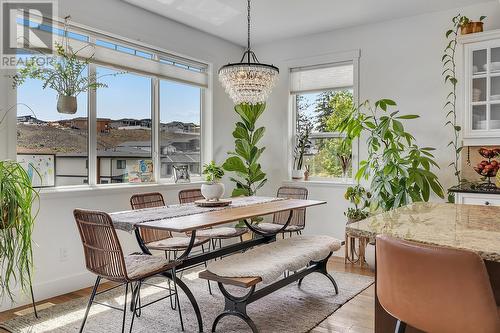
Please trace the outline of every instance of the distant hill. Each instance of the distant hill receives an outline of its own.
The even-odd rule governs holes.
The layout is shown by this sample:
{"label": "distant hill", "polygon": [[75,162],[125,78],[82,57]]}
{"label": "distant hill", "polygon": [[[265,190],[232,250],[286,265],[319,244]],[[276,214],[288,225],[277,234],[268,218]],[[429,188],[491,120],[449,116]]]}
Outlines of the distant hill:
{"label": "distant hill", "polygon": [[[60,126],[56,124],[33,124],[17,123],[17,149],[18,153],[24,153],[28,154],[33,153],[59,154],[78,153],[87,153],[87,130]],[[133,141],[150,141],[152,132],[148,129],[111,129],[106,133],[97,133],[98,150],[112,149],[123,143]],[[199,133],[185,133],[165,131],[161,131],[161,140],[162,144],[177,142],[184,142],[195,138],[199,138]]]}

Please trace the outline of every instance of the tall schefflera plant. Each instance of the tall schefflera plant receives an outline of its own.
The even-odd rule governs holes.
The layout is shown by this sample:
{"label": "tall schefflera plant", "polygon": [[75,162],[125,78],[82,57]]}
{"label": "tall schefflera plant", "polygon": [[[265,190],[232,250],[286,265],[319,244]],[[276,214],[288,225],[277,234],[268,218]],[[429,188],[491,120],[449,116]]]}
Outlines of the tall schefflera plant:
{"label": "tall schefflera plant", "polygon": [[367,137],[367,146],[368,154],[367,159],[360,162],[360,167],[355,177],[359,181],[363,178],[370,181],[370,188],[372,209],[380,209],[386,211],[418,201],[428,201],[432,192],[443,199],[444,195],[442,186],[437,177],[431,170],[432,166],[439,168],[431,152],[434,148],[426,147],[421,148],[417,145],[414,136],[405,130],[404,121],[418,118],[418,115],[402,115],[396,110],[391,112],[388,108],[396,106],[395,101],[384,99],[376,102],[374,108],[367,102],[363,103],[359,108],[355,109],[338,125],[337,130],[344,133],[350,138],[358,138],[362,135]]}
{"label": "tall schefflera plant", "polygon": [[230,177],[231,181],[235,182],[236,186],[232,192],[232,196],[251,196],[256,194],[257,190],[261,188],[267,181],[265,173],[261,170],[261,166],[258,160],[266,147],[259,148],[257,145],[263,136],[265,131],[265,127],[256,127],[256,122],[265,110],[266,104],[262,103],[253,105],[244,103],[236,105],[234,109],[236,113],[240,116],[240,121],[236,122],[236,127],[232,134],[235,140],[235,148],[234,152],[229,152],[230,157],[225,162],[222,166],[224,170],[235,173],[236,177]]}

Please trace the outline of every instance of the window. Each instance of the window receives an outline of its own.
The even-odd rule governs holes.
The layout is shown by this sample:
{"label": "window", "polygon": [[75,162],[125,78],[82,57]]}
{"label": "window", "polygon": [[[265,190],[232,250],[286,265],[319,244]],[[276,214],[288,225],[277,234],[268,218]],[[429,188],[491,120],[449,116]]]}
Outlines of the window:
{"label": "window", "polygon": [[[41,81],[29,80],[17,89],[18,102],[28,104],[34,112],[23,106],[18,106],[18,159],[28,167],[36,165],[38,171],[43,171],[44,179],[34,185],[42,187],[71,185],[125,183],[146,183],[171,178],[173,165],[187,165],[192,176],[197,176],[201,174],[202,153],[201,130],[202,98],[208,86],[208,65],[199,62],[173,55],[123,39],[111,37],[101,33],[70,27],[68,42],[77,51],[92,42],[95,64],[90,65],[85,73],[95,73],[108,87],[99,89],[95,92],[78,95],[78,112],[73,115],[60,114],[56,110],[57,94],[49,89],[43,90]],[[18,23],[44,32],[62,36],[62,29],[32,24],[21,19]]]}
{"label": "window", "polygon": [[117,161],[116,165],[117,164],[116,168],[119,169],[125,169],[126,167],[126,160],[117,160]]}
{"label": "window", "polygon": [[96,102],[97,142],[97,182],[101,183],[103,179],[111,183],[122,183],[126,182],[141,183],[154,181],[154,175],[152,161],[152,155],[151,78],[130,73],[125,73],[103,67],[97,67],[96,74],[108,87],[97,90]]}
{"label": "window", "polygon": [[297,138],[306,128],[310,128],[310,143],[304,154],[303,169],[309,169],[309,174],[312,180],[343,178],[352,178],[352,145],[344,145],[345,139],[341,133],[335,132],[335,128],[343,118],[352,110],[355,98],[354,83],[354,67],[353,62],[343,63],[297,68],[291,69],[291,92],[295,116],[294,141],[297,142]]}
{"label": "window", "polygon": [[202,90],[198,87],[164,80],[160,80],[160,158],[161,170],[160,174],[162,178],[168,178],[172,177],[173,171],[173,166],[187,165],[191,175],[201,175],[201,96]]}
{"label": "window", "polygon": [[[85,163],[88,157],[87,94],[83,93],[78,96],[77,100],[78,108],[75,114],[64,114],[56,112],[57,95],[55,91],[48,89],[44,89],[40,80],[29,79],[17,89],[17,101],[26,105],[18,105],[17,116],[17,152],[19,161],[25,161],[29,159],[37,169],[41,177],[39,184],[38,177],[33,171],[33,182],[41,187],[52,186],[79,185],[86,184],[88,177],[88,170]],[[46,154],[53,155],[52,162],[45,161]]]}

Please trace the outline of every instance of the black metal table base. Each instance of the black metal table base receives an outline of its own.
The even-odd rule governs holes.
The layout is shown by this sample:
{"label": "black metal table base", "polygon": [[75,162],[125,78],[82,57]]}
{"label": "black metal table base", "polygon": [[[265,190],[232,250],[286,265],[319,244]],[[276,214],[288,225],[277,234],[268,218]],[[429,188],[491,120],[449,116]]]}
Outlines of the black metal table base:
{"label": "black metal table base", "polygon": [[[193,249],[196,238],[196,230],[192,231],[189,245],[184,252],[177,259],[183,262],[175,268],[179,271],[190,268],[213,259],[234,253],[240,252],[256,246],[276,241],[276,235],[287,228],[292,218],[293,214],[293,210],[291,210],[288,217],[287,222],[283,225],[281,229],[271,233],[264,233],[263,231],[256,229],[249,221],[244,220],[248,228],[254,232],[258,236],[251,240],[237,243],[207,252],[191,256],[190,255],[192,249]],[[186,295],[191,303],[197,319],[199,330],[199,332],[203,332],[203,323],[201,313],[196,299],[187,285],[182,282],[181,279],[177,279],[177,285]],[[138,227],[135,230],[135,235],[139,246],[144,254],[152,255],[144,242],[141,236]],[[171,280],[175,279],[170,272],[165,272],[161,274]]]}
{"label": "black metal table base", "polygon": [[258,330],[255,324],[248,315],[246,309],[248,305],[296,281],[299,281],[298,285],[300,287],[303,280],[307,275],[316,272],[323,274],[332,282],[336,294],[338,294],[338,287],[336,282],[332,276],[327,271],[327,263],[332,253],[330,253],[326,258],[318,262],[311,262],[309,266],[263,288],[256,291],[253,285],[245,296],[235,296],[229,293],[221,282],[218,282],[219,289],[225,298],[225,304],[224,311],[217,316],[212,325],[212,332],[215,332],[217,325],[221,319],[227,316],[235,316],[243,320],[251,329],[253,333],[257,333]]}

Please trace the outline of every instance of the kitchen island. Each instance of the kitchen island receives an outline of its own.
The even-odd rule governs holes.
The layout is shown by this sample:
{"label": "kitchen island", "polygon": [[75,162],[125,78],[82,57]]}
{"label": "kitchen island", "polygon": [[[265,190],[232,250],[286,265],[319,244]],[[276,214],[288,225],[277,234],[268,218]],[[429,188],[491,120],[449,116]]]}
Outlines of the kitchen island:
{"label": "kitchen island", "polygon": [[[488,206],[436,203],[414,203],[414,204],[370,217],[364,220],[350,224],[346,228],[347,234],[357,237],[365,237],[374,240],[377,235],[384,234],[398,238],[422,243],[472,251],[477,253],[485,260],[497,303],[500,304],[500,207]],[[375,333],[384,333],[393,331],[396,320],[381,308],[376,297],[375,312]],[[417,330],[408,328],[407,332],[420,332]]]}

